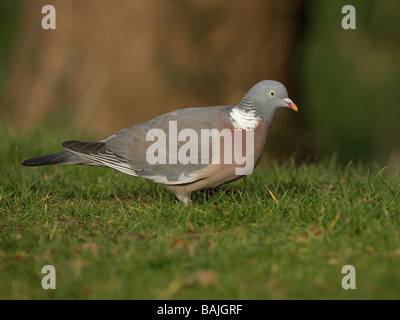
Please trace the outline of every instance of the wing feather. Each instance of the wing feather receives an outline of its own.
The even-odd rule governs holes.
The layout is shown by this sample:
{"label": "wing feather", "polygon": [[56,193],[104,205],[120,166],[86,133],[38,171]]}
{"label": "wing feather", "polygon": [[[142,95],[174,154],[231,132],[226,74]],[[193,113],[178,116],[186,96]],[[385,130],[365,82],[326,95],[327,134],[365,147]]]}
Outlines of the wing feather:
{"label": "wing feather", "polygon": [[[166,135],[167,144],[169,139],[169,121],[176,121],[177,125],[177,132],[183,129],[189,128],[195,130],[200,140],[201,129],[216,129],[221,130],[226,125],[224,117],[228,112],[229,106],[219,106],[221,107],[192,108],[174,111],[155,118],[147,122],[125,129],[106,139],[98,142],[67,141],[63,143],[64,147],[79,156],[102,166],[109,167],[130,175],[144,177],[159,183],[170,185],[187,184],[198,180],[195,173],[206,167],[211,161],[213,152],[209,152],[209,157],[208,162],[201,158],[200,142],[193,147],[198,148],[198,159],[197,163],[182,164],[178,162],[177,164],[170,164],[168,160],[168,150],[165,155],[167,160],[167,164],[149,164],[146,158],[146,151],[155,141],[146,141],[147,132],[152,129],[161,129]],[[184,144],[188,141],[178,141],[177,146],[177,151]],[[171,137],[177,141],[177,137]]]}
{"label": "wing feather", "polygon": [[130,165],[127,162],[124,158],[118,157],[112,152],[106,149],[104,142],[85,142],[73,140],[74,141],[67,141],[62,144],[63,146],[75,154],[83,158],[91,161],[105,167],[109,167],[127,174],[131,175],[136,176],[136,173]]}

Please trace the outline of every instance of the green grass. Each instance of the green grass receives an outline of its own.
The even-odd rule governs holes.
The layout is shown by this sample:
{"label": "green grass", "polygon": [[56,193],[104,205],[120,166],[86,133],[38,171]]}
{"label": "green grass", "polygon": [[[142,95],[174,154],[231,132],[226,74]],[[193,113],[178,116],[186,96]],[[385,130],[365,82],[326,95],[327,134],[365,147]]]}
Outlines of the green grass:
{"label": "green grass", "polygon": [[[265,163],[245,180],[238,181],[211,195],[197,193],[193,199],[196,204],[189,206],[176,202],[172,195],[154,183],[106,169],[75,166],[59,166],[36,168],[21,167],[19,162],[28,157],[60,150],[59,143],[73,137],[50,129],[15,135],[0,127],[1,152],[0,157],[0,299],[296,299],[400,299],[400,203],[399,186],[395,178],[385,177],[383,170],[370,170],[360,165],[338,166],[334,158],[321,164],[296,164],[290,159],[283,166],[273,162]],[[43,290],[41,268],[48,263],[56,268],[57,290]],[[341,288],[342,266],[349,264],[356,268],[356,290],[345,290]]]}

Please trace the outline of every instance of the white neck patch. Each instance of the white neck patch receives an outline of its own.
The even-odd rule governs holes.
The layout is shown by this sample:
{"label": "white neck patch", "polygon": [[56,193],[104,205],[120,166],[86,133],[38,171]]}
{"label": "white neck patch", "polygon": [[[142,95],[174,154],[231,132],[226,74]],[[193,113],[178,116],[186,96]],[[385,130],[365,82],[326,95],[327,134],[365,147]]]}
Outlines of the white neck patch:
{"label": "white neck patch", "polygon": [[241,108],[237,106],[236,106],[231,109],[230,116],[232,120],[232,123],[235,129],[241,129],[248,130],[255,129],[258,125],[262,119],[261,117],[257,116],[255,111],[251,110],[244,110]]}

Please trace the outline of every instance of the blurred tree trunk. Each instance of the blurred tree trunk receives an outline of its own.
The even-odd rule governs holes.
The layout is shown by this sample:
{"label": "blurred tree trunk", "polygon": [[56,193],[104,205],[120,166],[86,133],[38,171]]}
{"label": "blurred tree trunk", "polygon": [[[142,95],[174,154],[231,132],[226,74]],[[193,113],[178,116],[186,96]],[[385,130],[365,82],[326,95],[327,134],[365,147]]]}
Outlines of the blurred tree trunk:
{"label": "blurred tree trunk", "polygon": [[[40,0],[23,2],[19,30],[11,63],[12,73],[8,86],[7,102],[9,118],[25,129],[40,124],[51,115],[57,114],[71,120],[75,126],[80,126],[92,131],[94,136],[101,138],[118,130],[147,120],[161,114],[178,108],[224,104],[237,104],[249,88],[259,81],[265,79],[277,79],[288,87],[291,98],[296,101],[292,83],[294,78],[292,65],[296,49],[303,2],[299,0],[204,1],[186,0],[171,1],[163,0],[141,1],[117,0],[112,1],[98,0],[72,1]],[[49,3],[56,8],[56,30],[43,30],[41,26],[42,15],[41,8]],[[277,114],[277,123],[284,123],[289,113]]]}

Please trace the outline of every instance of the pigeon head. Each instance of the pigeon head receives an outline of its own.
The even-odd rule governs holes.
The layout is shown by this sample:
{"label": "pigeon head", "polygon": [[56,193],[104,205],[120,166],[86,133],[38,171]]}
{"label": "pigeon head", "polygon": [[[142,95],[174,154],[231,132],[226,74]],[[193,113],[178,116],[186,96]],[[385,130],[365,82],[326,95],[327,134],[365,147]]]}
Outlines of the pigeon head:
{"label": "pigeon head", "polygon": [[284,107],[290,108],[295,111],[298,111],[298,108],[288,96],[287,90],[283,84],[277,81],[271,80],[265,80],[258,83],[251,88],[239,104],[238,107],[245,111],[251,112],[262,116],[267,122],[271,123],[273,117],[277,109]]}

